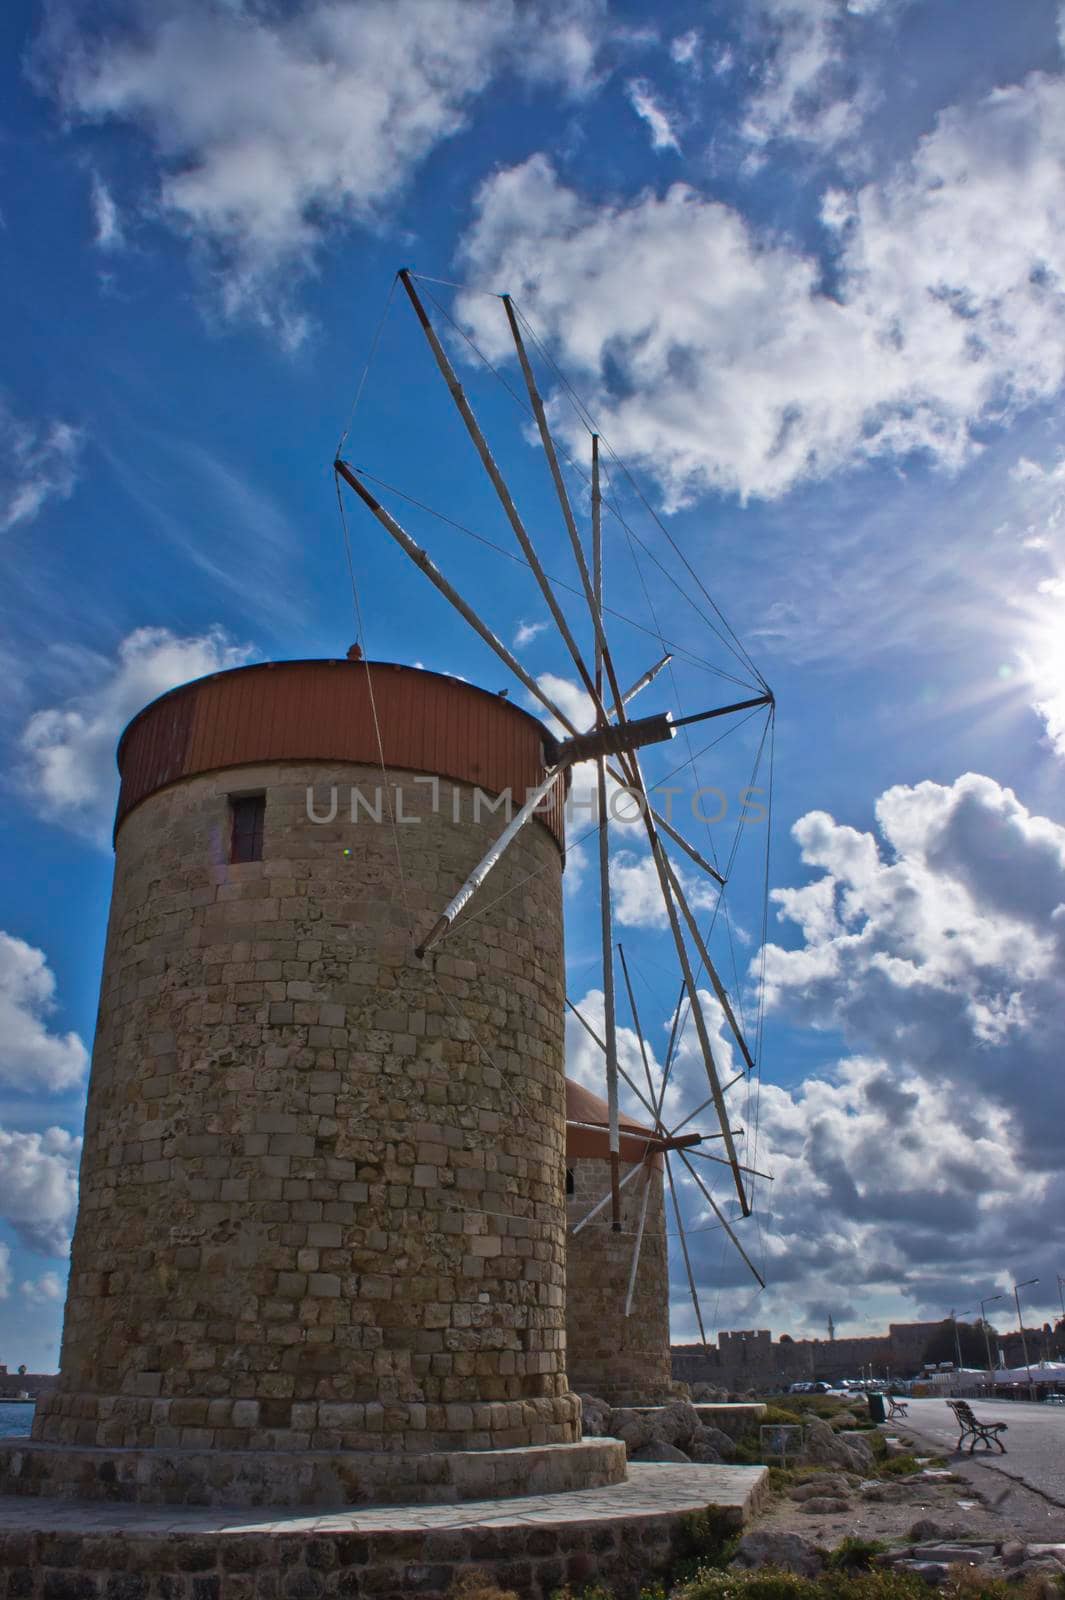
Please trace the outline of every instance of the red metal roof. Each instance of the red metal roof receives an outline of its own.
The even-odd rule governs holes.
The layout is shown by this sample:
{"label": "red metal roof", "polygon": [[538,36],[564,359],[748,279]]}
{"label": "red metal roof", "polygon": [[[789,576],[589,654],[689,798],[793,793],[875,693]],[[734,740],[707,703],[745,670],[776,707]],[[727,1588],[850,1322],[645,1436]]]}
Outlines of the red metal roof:
{"label": "red metal roof", "polygon": [[[305,660],[260,664],[211,675],[179,687],[149,704],[128,725],[117,748],[121,782],[115,832],[133,807],[159,789],[187,777],[233,767],[283,761],[351,762],[376,766],[441,777],[477,786],[493,796],[511,788],[516,808],[545,775],[544,744],[547,732],[537,719],[501,697],[449,676],[391,663],[338,660]],[[564,785],[560,781],[542,818],[561,846],[564,842]]]}
{"label": "red metal roof", "polygon": [[[609,1159],[609,1108],[607,1102],[574,1080],[566,1078],[567,1159],[588,1158]],[[646,1152],[647,1140],[657,1137],[651,1128],[621,1113],[619,1121],[621,1131],[620,1152],[623,1162],[630,1163],[641,1160]],[[654,1159],[661,1165],[661,1155]]]}

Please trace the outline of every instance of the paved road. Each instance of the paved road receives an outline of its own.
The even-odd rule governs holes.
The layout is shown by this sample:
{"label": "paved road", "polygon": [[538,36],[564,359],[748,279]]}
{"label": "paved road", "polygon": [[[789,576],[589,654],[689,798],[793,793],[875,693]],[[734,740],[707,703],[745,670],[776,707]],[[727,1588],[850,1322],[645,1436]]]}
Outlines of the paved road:
{"label": "paved road", "polygon": [[[973,1457],[969,1458],[967,1442],[964,1457],[1019,1480],[1065,1508],[1065,1407],[1053,1407],[1035,1403],[1004,1401],[970,1401],[976,1418],[1004,1421],[1008,1424],[1005,1455],[977,1444]],[[908,1421],[914,1432],[938,1446],[948,1456],[953,1455],[959,1431],[953,1415],[943,1400],[915,1399],[909,1401]]]}

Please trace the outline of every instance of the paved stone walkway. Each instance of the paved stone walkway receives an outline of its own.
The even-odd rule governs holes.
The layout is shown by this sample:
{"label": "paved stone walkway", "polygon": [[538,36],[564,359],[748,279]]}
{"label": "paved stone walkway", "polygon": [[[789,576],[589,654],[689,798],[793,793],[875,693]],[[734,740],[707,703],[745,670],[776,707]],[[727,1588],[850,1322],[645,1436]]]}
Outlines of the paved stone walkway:
{"label": "paved stone walkway", "polygon": [[765,1468],[705,1464],[629,1463],[627,1482],[591,1490],[439,1505],[368,1507],[324,1514],[287,1513],[283,1508],[175,1508],[51,1500],[23,1497],[0,1497],[0,1535],[31,1530],[77,1534],[267,1534],[423,1532],[485,1528],[499,1529],[580,1523],[589,1524],[681,1514],[714,1506],[735,1509],[744,1522],[766,1492],[768,1474]]}

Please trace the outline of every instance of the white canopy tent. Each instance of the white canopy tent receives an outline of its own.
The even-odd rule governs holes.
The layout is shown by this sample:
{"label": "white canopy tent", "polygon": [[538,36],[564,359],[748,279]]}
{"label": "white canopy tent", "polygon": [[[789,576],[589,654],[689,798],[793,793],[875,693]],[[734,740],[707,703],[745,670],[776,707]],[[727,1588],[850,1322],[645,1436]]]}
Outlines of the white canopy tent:
{"label": "white canopy tent", "polygon": [[1030,1383],[1035,1385],[1065,1388],[1065,1362],[1051,1362],[1041,1361],[1032,1363],[1030,1367],[1022,1366],[1009,1369],[1001,1369],[994,1372],[993,1379],[995,1386],[1007,1386],[1021,1384],[1026,1386]]}

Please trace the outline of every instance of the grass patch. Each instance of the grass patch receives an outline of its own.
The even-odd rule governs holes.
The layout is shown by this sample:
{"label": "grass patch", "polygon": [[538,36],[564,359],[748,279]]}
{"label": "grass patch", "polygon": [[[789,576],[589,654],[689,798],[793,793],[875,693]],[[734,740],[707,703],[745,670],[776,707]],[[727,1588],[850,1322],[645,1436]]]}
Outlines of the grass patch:
{"label": "grass patch", "polygon": [[[855,1573],[830,1569],[819,1578],[813,1579],[768,1569],[747,1573],[703,1571],[674,1593],[675,1600],[929,1600],[930,1591],[923,1581],[913,1575],[877,1569]],[[977,1594],[972,1591],[956,1600],[978,1600]]]}
{"label": "grass patch", "polygon": [[922,1471],[922,1465],[913,1454],[904,1454],[884,1459],[879,1462],[879,1475],[883,1478],[907,1477]]}
{"label": "grass patch", "polygon": [[887,1542],[880,1540],[846,1536],[836,1548],[829,1553],[827,1564],[831,1571],[852,1574],[869,1571],[872,1566],[873,1558],[888,1548]]}
{"label": "grass patch", "polygon": [[[472,1570],[460,1574],[448,1589],[448,1600],[519,1600],[514,1590],[502,1590],[488,1573],[477,1570]],[[611,1595],[605,1590],[601,1590],[603,1600],[611,1600]]]}

